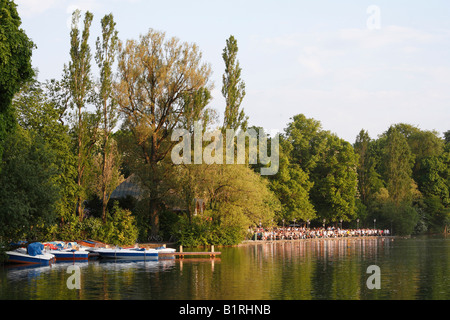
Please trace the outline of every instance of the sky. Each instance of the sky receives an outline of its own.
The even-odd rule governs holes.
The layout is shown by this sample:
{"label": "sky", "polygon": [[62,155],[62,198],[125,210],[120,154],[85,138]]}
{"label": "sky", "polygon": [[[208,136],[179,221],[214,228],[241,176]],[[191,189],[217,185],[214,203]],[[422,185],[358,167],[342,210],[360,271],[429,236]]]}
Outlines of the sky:
{"label": "sky", "polygon": [[16,0],[22,21],[22,27],[38,48],[33,53],[33,66],[39,70],[39,80],[60,79],[64,65],[69,63],[71,13],[76,9],[92,11],[94,18],[91,34],[91,45],[94,52],[96,38],[100,35],[100,20],[105,14],[113,13],[121,40],[135,39],[152,29],[165,32],[167,37],[178,37],[182,42],[196,43],[202,52],[204,62],[210,64],[213,72],[210,80],[214,84],[213,99],[210,106],[223,115],[225,100],[221,93],[223,75],[225,67],[221,56],[227,40],[232,34],[237,40],[239,49],[238,58],[242,71],[242,78],[246,85],[246,96],[242,104],[250,124],[262,127],[268,132],[283,132],[294,115],[301,114],[320,121],[323,128],[352,143],[363,128],[375,139],[393,124],[404,123],[416,126],[423,130],[435,130],[441,135],[450,129],[450,13],[450,0],[411,1],[393,0],[322,0],[310,1],[288,0],[230,0],[226,1],[206,0],[172,0],[168,1],[140,0]]}

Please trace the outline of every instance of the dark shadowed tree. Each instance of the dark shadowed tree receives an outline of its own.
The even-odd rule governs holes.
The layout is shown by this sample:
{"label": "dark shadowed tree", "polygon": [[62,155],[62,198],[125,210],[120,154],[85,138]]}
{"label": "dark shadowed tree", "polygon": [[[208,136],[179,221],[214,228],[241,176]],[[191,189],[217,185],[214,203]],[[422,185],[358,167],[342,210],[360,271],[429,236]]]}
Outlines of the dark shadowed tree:
{"label": "dark shadowed tree", "polygon": [[3,144],[8,134],[12,131],[16,124],[14,116],[14,112],[11,106],[12,100],[14,96],[25,82],[32,79],[34,74],[31,63],[32,51],[34,47],[33,43],[21,28],[21,20],[17,11],[17,5],[12,0],[0,0],[0,160],[2,156]]}

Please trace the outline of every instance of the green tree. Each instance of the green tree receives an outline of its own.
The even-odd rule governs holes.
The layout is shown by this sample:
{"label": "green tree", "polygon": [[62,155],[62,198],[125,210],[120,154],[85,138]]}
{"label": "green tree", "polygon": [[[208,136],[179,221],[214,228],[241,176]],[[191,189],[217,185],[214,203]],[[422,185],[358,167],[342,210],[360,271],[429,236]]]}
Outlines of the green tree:
{"label": "green tree", "polygon": [[[196,200],[205,198],[204,190],[202,187],[204,177],[203,173],[209,165],[203,164],[190,164],[182,163],[175,168],[173,174],[173,183],[178,191],[177,195],[178,199],[172,199],[173,204],[183,207],[187,212],[188,218],[188,222],[192,223],[196,208]],[[185,94],[183,103],[184,108],[179,127],[190,133],[191,155],[195,150],[195,142],[194,129],[201,129],[202,135],[208,130],[215,119],[215,112],[207,107],[212,97],[208,88],[201,88],[192,94]],[[204,151],[205,143],[202,143],[202,152]],[[188,137],[183,137],[183,139],[188,139]]]}
{"label": "green tree", "polygon": [[304,172],[298,164],[292,164],[290,158],[290,154],[292,150],[292,145],[288,143],[285,139],[281,138],[280,143],[280,167],[277,175],[270,177],[270,186],[282,205],[280,220],[284,219],[288,221],[295,219],[298,221],[303,220],[303,221],[312,220],[316,217],[316,212],[310,201],[310,196],[309,194],[313,184],[309,179],[308,174]]}
{"label": "green tree", "polygon": [[367,131],[361,130],[355,141],[354,148],[358,158],[358,165],[357,169],[358,175],[358,191],[360,200],[364,206],[368,206],[374,195],[382,186],[382,182],[379,175],[376,170],[376,159],[373,154],[373,142]]}
{"label": "green tree", "polygon": [[450,144],[450,129],[448,132],[447,130],[444,134],[444,139],[446,144]]}
{"label": "green tree", "polygon": [[115,29],[116,24],[112,14],[106,15],[101,21],[102,29],[102,39],[97,38],[97,50],[95,58],[100,71],[100,89],[98,101],[102,116],[101,127],[101,152],[102,156],[101,175],[98,177],[100,182],[100,197],[102,201],[102,217],[104,222],[106,222],[106,211],[111,192],[117,187],[118,180],[114,179],[117,174],[118,167],[114,144],[111,141],[111,136],[118,120],[118,107],[114,96],[113,85],[113,64],[115,60],[118,48],[118,33]]}
{"label": "green tree", "polygon": [[245,165],[214,165],[209,165],[209,170],[205,170],[204,175],[204,180],[205,190],[207,197],[207,208],[212,211],[213,217],[220,225],[227,226],[239,226],[245,228],[252,225],[256,226],[260,220],[266,225],[270,225],[276,211],[279,211],[279,203],[269,187],[267,179],[265,179]]}
{"label": "green tree", "polygon": [[411,151],[406,139],[398,129],[392,126],[385,134],[385,143],[382,152],[382,158],[381,173],[384,180],[391,199],[397,205],[405,201],[408,202],[412,201],[414,186],[414,182],[412,178],[412,171],[414,164],[414,156]]}
{"label": "green tree", "polygon": [[3,149],[3,145],[8,133],[12,131],[16,124],[16,120],[14,117],[14,111],[11,106],[14,95],[19,91],[22,85],[33,77],[34,73],[31,62],[32,51],[34,47],[33,43],[21,28],[21,20],[17,11],[17,5],[12,0],[0,0],[0,160],[1,160]]}
{"label": "green tree", "polygon": [[287,142],[292,145],[291,158],[291,163],[298,166],[307,174],[312,185],[310,192],[310,200],[317,212],[317,216],[330,222],[335,222],[341,219],[348,222],[356,213],[355,201],[357,188],[357,157],[352,146],[347,142],[328,132],[323,130],[319,121],[307,118],[302,114],[293,117],[285,130]]}
{"label": "green tree", "polygon": [[103,221],[106,224],[108,203],[110,202],[111,195],[116,188],[125,180],[121,172],[121,160],[122,158],[119,152],[116,140],[110,136],[106,152],[99,146],[93,155],[92,155],[85,173],[85,187],[88,193],[90,199],[98,199],[100,202],[100,206],[99,210]]}
{"label": "green tree", "polygon": [[309,174],[314,185],[311,191],[311,199],[318,213],[318,217],[326,219],[327,222],[350,221],[355,217],[356,212],[355,201],[357,194],[357,169],[358,159],[351,144],[333,134],[327,133],[324,135],[325,143],[325,148],[320,154],[315,169]]}
{"label": "green tree", "polygon": [[168,156],[176,143],[170,140],[173,130],[180,127],[184,115],[186,94],[195,94],[202,88],[209,88],[208,81],[210,73],[210,66],[201,62],[201,53],[195,44],[182,43],[176,38],[166,39],[164,33],[149,30],[147,34],[140,37],[140,41],[130,40],[121,45],[118,64],[119,68],[118,101],[121,111],[125,118],[124,127],[131,131],[134,138],[136,157],[127,164],[134,165],[133,170],[147,194],[148,208],[148,217],[151,222],[152,235],[158,234],[159,228],[159,213],[164,205],[164,199],[171,187],[165,183],[170,172],[171,163]]}
{"label": "green tree", "polygon": [[421,179],[418,181],[421,192],[423,192],[424,196],[429,197],[435,196],[441,199],[442,203],[446,205],[450,205],[450,190],[448,185],[450,160],[448,153],[444,153],[437,157],[429,157],[422,160]]}
{"label": "green tree", "polygon": [[192,93],[188,92],[184,94],[183,103],[183,108],[182,115],[180,121],[179,128],[188,130],[191,135],[194,134],[194,128],[196,122],[202,125],[202,133],[206,132],[207,128],[215,122],[217,117],[215,110],[208,108],[208,106],[212,98],[211,93],[209,89],[204,87]]}
{"label": "green tree", "polygon": [[397,204],[390,199],[386,199],[386,201],[378,201],[376,205],[372,208],[373,212],[373,217],[378,218],[376,223],[378,228],[386,228],[390,229],[393,228],[393,233],[396,235],[411,235],[416,227],[419,220],[419,216],[417,210],[409,204],[405,203]]}
{"label": "green tree", "polygon": [[292,145],[293,149],[291,152],[292,162],[298,164],[306,173],[310,173],[316,166],[320,154],[325,147],[324,143],[325,141],[322,135],[322,127],[320,122],[314,119],[308,119],[304,114],[300,114],[293,117],[285,130],[287,141]]}
{"label": "green tree", "polygon": [[21,127],[38,139],[42,140],[51,150],[54,155],[54,164],[58,169],[58,174],[53,177],[55,185],[59,188],[60,196],[55,204],[60,217],[62,221],[68,219],[73,213],[76,201],[76,159],[73,153],[69,130],[68,126],[64,124],[62,120],[65,110],[53,99],[51,91],[56,88],[52,83],[42,84],[35,79],[26,84],[14,99],[13,106],[16,111],[18,122]]}
{"label": "green tree", "polygon": [[413,233],[415,228],[419,221],[425,219],[421,213],[419,216],[420,209],[416,205],[419,200],[422,196],[418,190],[417,185],[413,178],[413,170],[415,163],[415,155],[411,152],[411,148],[408,142],[408,138],[417,133],[414,127],[406,125],[393,125],[382,135],[373,144],[372,154],[375,159],[376,169],[380,176],[384,185],[378,189],[370,203],[369,214],[370,219],[377,218],[377,226],[384,228],[389,228],[393,227],[395,234],[402,234],[404,235]]}
{"label": "green tree", "polygon": [[426,131],[422,130],[417,127],[407,124],[401,123],[393,126],[395,128],[406,138],[412,154],[414,155],[414,164],[412,174],[413,179],[416,181],[421,179],[420,175],[422,160],[427,157],[438,156],[443,152],[444,142],[439,136],[438,132],[432,131]]}
{"label": "green tree", "polygon": [[223,128],[237,130],[239,129],[246,130],[248,123],[248,117],[246,117],[243,109],[239,109],[245,96],[245,84],[241,78],[241,74],[242,70],[237,59],[238,48],[237,41],[233,36],[231,36],[227,39],[225,48],[222,56],[225,63],[225,72],[223,76],[223,82],[222,93],[226,101],[226,107],[224,117],[224,123]]}
{"label": "green tree", "polygon": [[56,165],[55,153],[43,139],[36,135],[18,127],[13,134],[9,135],[6,141],[2,165],[4,170],[0,176],[0,191],[2,195],[0,199],[0,235],[5,239],[14,241],[21,240],[44,240],[44,230],[56,222],[57,215],[56,208],[60,195],[55,179],[59,173],[58,167]]}
{"label": "green tree", "polygon": [[76,10],[73,14],[72,21],[72,26],[70,35],[71,41],[71,45],[70,54],[71,60],[68,67],[65,67],[65,78],[64,83],[68,84],[68,90],[70,94],[72,109],[74,110],[73,121],[74,125],[73,128],[76,138],[77,172],[78,199],[77,202],[76,211],[81,221],[83,218],[83,210],[82,205],[85,195],[84,184],[83,177],[95,144],[97,140],[98,119],[98,115],[91,114],[86,111],[87,104],[92,100],[92,94],[93,84],[91,72],[91,60],[92,56],[89,44],[90,30],[93,18],[93,14],[89,12],[85,12],[84,27],[81,36],[78,26],[81,15],[80,11]]}
{"label": "green tree", "polygon": [[421,207],[425,213],[429,228],[433,231],[441,232],[448,225],[450,214],[450,154],[446,147],[440,155],[427,157],[421,160],[418,184],[419,188],[423,195],[423,201],[420,202]]}

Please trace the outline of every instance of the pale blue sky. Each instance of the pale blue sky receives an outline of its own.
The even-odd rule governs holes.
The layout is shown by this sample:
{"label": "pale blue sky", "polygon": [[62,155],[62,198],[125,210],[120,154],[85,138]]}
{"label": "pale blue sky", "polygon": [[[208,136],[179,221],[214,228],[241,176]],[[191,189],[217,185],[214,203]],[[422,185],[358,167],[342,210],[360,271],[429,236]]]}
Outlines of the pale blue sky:
{"label": "pale blue sky", "polygon": [[[321,0],[316,1],[272,0],[187,1],[107,0],[16,0],[25,30],[38,47],[33,56],[33,65],[40,70],[40,80],[61,77],[63,65],[69,61],[69,24],[72,11],[76,8],[93,12],[95,17],[92,32],[92,48],[99,33],[100,18],[111,11],[114,15],[121,40],[136,38],[151,28],[162,31],[183,41],[197,43],[203,53],[204,61],[210,63],[214,73],[211,79],[215,86],[211,106],[222,114],[224,109],[224,100],[220,92],[224,67],[221,55],[227,38],[233,34],[238,40],[240,63],[248,92],[243,105],[252,125],[262,126],[267,130],[283,130],[294,115],[302,113],[321,122],[324,128],[353,143],[360,130],[365,128],[374,139],[394,123],[405,122],[427,130],[436,130],[441,133],[450,129],[450,0],[409,1]],[[366,11],[373,4],[380,9],[380,29],[369,30],[367,22],[371,15]]]}

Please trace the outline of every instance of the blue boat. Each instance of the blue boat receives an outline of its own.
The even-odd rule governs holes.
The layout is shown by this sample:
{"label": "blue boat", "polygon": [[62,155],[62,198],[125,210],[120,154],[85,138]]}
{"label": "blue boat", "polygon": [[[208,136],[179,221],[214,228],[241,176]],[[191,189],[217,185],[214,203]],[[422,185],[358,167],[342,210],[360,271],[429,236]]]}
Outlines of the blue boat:
{"label": "blue boat", "polygon": [[115,248],[100,248],[93,251],[99,254],[100,257],[105,259],[128,260],[137,261],[154,260],[158,260],[158,251],[154,249],[134,248],[129,249]]}
{"label": "blue boat", "polygon": [[44,246],[40,243],[32,243],[26,248],[19,248],[15,250],[6,252],[8,256],[8,263],[22,264],[39,265],[49,265],[55,261],[55,256],[52,254],[43,252]]}

